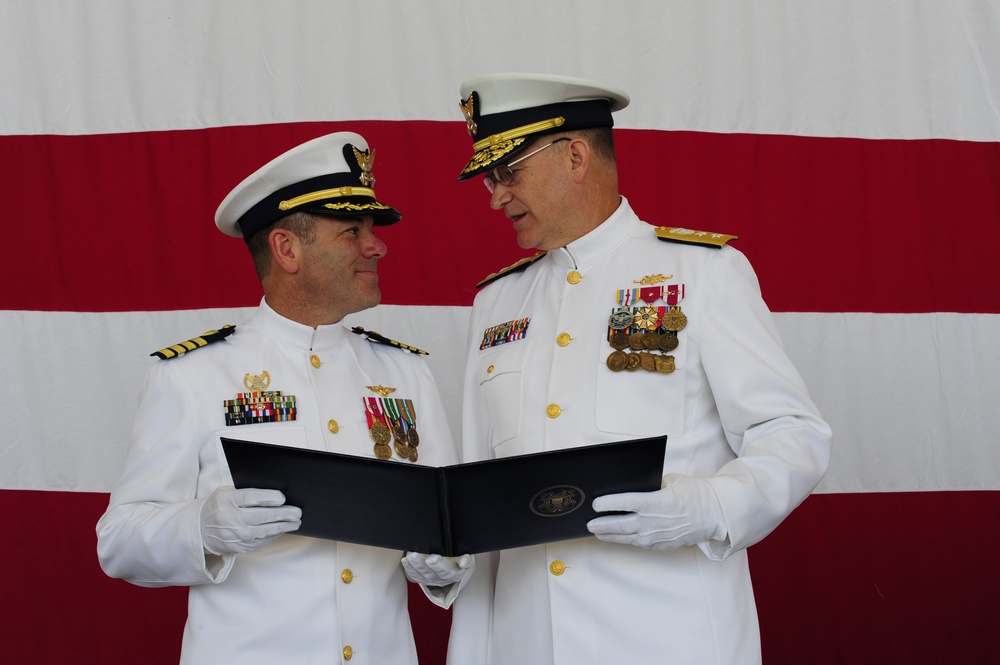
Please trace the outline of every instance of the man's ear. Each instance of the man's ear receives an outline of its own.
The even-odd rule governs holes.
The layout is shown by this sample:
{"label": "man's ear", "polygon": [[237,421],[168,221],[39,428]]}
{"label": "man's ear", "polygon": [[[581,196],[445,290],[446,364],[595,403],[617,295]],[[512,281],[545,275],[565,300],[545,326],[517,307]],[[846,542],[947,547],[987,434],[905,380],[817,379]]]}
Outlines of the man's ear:
{"label": "man's ear", "polygon": [[278,268],[289,274],[295,274],[300,268],[302,243],[296,235],[286,229],[276,228],[270,231],[268,235],[268,244],[274,261]]}
{"label": "man's ear", "polygon": [[591,165],[591,147],[587,142],[579,138],[572,138],[566,150],[570,161],[570,171],[575,182],[579,183],[583,181]]}

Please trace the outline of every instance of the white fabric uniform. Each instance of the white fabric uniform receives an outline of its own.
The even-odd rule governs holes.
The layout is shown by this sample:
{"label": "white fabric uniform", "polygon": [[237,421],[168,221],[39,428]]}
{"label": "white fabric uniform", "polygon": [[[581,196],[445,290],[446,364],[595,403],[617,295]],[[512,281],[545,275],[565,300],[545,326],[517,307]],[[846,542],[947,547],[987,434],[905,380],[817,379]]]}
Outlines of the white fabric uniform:
{"label": "white fabric uniform", "polygon": [[[450,662],[460,665],[488,662],[494,665],[603,665],[607,663],[757,663],[760,659],[759,634],[745,548],[763,538],[815,488],[828,466],[831,436],[782,346],[751,266],[740,251],[658,241],[654,227],[639,220],[624,198],[618,210],[600,227],[564,248],[554,250],[525,269],[486,285],[475,301],[470,324],[470,345],[465,386],[463,462],[664,434],[668,435],[664,471],[708,478],[721,503],[729,536],[728,541],[662,552],[600,541],[594,537],[502,551],[496,576],[490,659],[484,655],[490,567],[480,560],[479,572],[455,603]],[[610,371],[605,362],[612,349],[605,337],[618,289],[639,288],[637,281],[658,273],[685,287],[681,307],[689,322],[679,335],[674,372]],[[493,326],[530,317],[525,338],[480,350],[484,330]],[[546,413],[550,404],[560,407],[557,418]]]}
{"label": "white fabric uniform", "polygon": [[[211,558],[215,565],[207,565],[200,532],[199,510],[214,488],[232,483],[219,438],[223,436],[375,458],[362,398],[377,396],[365,386],[395,387],[394,397],[413,400],[420,439],[419,464],[438,466],[455,463],[457,455],[437,388],[425,360],[418,355],[369,341],[339,324],[313,329],[280,317],[263,302],[251,320],[226,339],[153,366],[147,374],[124,473],[112,491],[110,506],[98,525],[98,554],[105,573],[143,586],[190,585],[189,611],[183,639],[181,663],[302,664],[341,662],[348,647],[352,665],[414,664],[418,662],[407,611],[407,588],[400,561],[403,552],[285,534],[252,553]],[[297,413],[295,421],[225,427],[223,403],[246,391],[243,377],[268,372],[271,389],[295,396]]]}

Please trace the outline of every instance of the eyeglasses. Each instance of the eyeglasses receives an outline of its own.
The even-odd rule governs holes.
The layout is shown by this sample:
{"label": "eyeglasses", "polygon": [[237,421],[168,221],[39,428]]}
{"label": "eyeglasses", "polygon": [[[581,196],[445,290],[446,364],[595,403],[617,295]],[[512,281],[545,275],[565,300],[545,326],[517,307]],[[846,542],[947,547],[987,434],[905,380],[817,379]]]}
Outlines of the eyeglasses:
{"label": "eyeglasses", "polygon": [[510,168],[519,163],[558,142],[571,140],[567,137],[563,137],[555,140],[531,152],[508,163],[494,167],[491,172],[484,176],[484,184],[488,191],[492,194],[496,183],[506,186],[510,186],[514,184],[515,172]]}

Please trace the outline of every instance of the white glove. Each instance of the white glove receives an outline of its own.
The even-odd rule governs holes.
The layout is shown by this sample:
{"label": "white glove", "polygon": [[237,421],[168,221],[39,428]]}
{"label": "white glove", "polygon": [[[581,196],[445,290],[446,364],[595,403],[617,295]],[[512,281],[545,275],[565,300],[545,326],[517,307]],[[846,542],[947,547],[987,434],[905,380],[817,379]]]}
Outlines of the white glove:
{"label": "white glove", "polygon": [[626,511],[627,514],[612,515],[595,518],[588,523],[588,530],[602,541],[629,544],[643,548],[664,550],[697,544],[711,540],[723,541],[728,535],[720,503],[709,482],[703,478],[678,474],[666,474],[663,489],[653,492],[612,494],[596,498],[592,504],[595,511]]}
{"label": "white glove", "polygon": [[243,553],[259,548],[284,533],[298,529],[301,524],[301,508],[284,505],[285,497],[280,491],[254,488],[236,489],[231,486],[222,486],[213,491],[201,509],[201,530],[205,551],[217,555]]}
{"label": "white glove", "polygon": [[475,559],[469,554],[464,554],[459,557],[444,557],[438,554],[425,554],[414,552],[409,552],[401,560],[405,575],[412,582],[426,586],[439,587],[461,582],[475,570]]}

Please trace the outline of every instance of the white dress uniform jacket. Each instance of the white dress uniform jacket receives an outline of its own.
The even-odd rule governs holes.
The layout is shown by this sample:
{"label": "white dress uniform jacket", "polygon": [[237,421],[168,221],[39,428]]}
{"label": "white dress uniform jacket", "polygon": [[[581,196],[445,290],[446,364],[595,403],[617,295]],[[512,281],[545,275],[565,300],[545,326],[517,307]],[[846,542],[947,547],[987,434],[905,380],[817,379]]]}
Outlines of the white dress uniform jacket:
{"label": "white dress uniform jacket", "polygon": [[[502,551],[495,575],[495,596],[490,603],[490,566],[484,563],[455,604],[450,661],[456,665],[605,665],[609,663],[686,663],[730,665],[760,661],[759,631],[745,548],[765,537],[816,487],[828,465],[831,435],[784,350],[750,264],[740,251],[658,241],[654,227],[639,220],[623,197],[619,210],[593,232],[486,286],[475,301],[470,324],[470,352],[466,371],[463,444],[464,462],[668,434],[663,471],[706,477],[721,501],[729,539],[670,551],[648,550],[586,538]],[[639,288],[639,280],[661,274],[669,285],[683,285],[681,308],[689,323],[678,334],[674,373],[610,370],[605,361],[613,350],[606,336],[618,289]],[[480,349],[484,331],[499,324],[528,319],[525,337]],[[492,632],[484,628],[492,613]]]}
{"label": "white dress uniform jacket", "polygon": [[[377,396],[365,386],[395,387],[394,397],[413,400],[420,439],[419,463],[434,466],[456,463],[457,456],[438,391],[424,358],[390,346],[371,342],[340,324],[312,328],[282,318],[263,302],[251,320],[224,340],[153,366],[146,377],[124,473],[112,491],[109,508],[98,524],[98,554],[106,574],[144,586],[190,585],[188,617],[183,638],[181,663],[302,664],[339,663],[350,658],[351,665],[418,664],[407,609],[407,585],[400,563],[402,552],[284,534],[253,553],[205,558],[198,514],[206,498],[218,487],[232,483],[219,438],[223,436],[375,458],[362,398]],[[270,390],[295,396],[297,413],[294,421],[225,426],[223,403],[246,391],[244,378],[268,373]]]}

